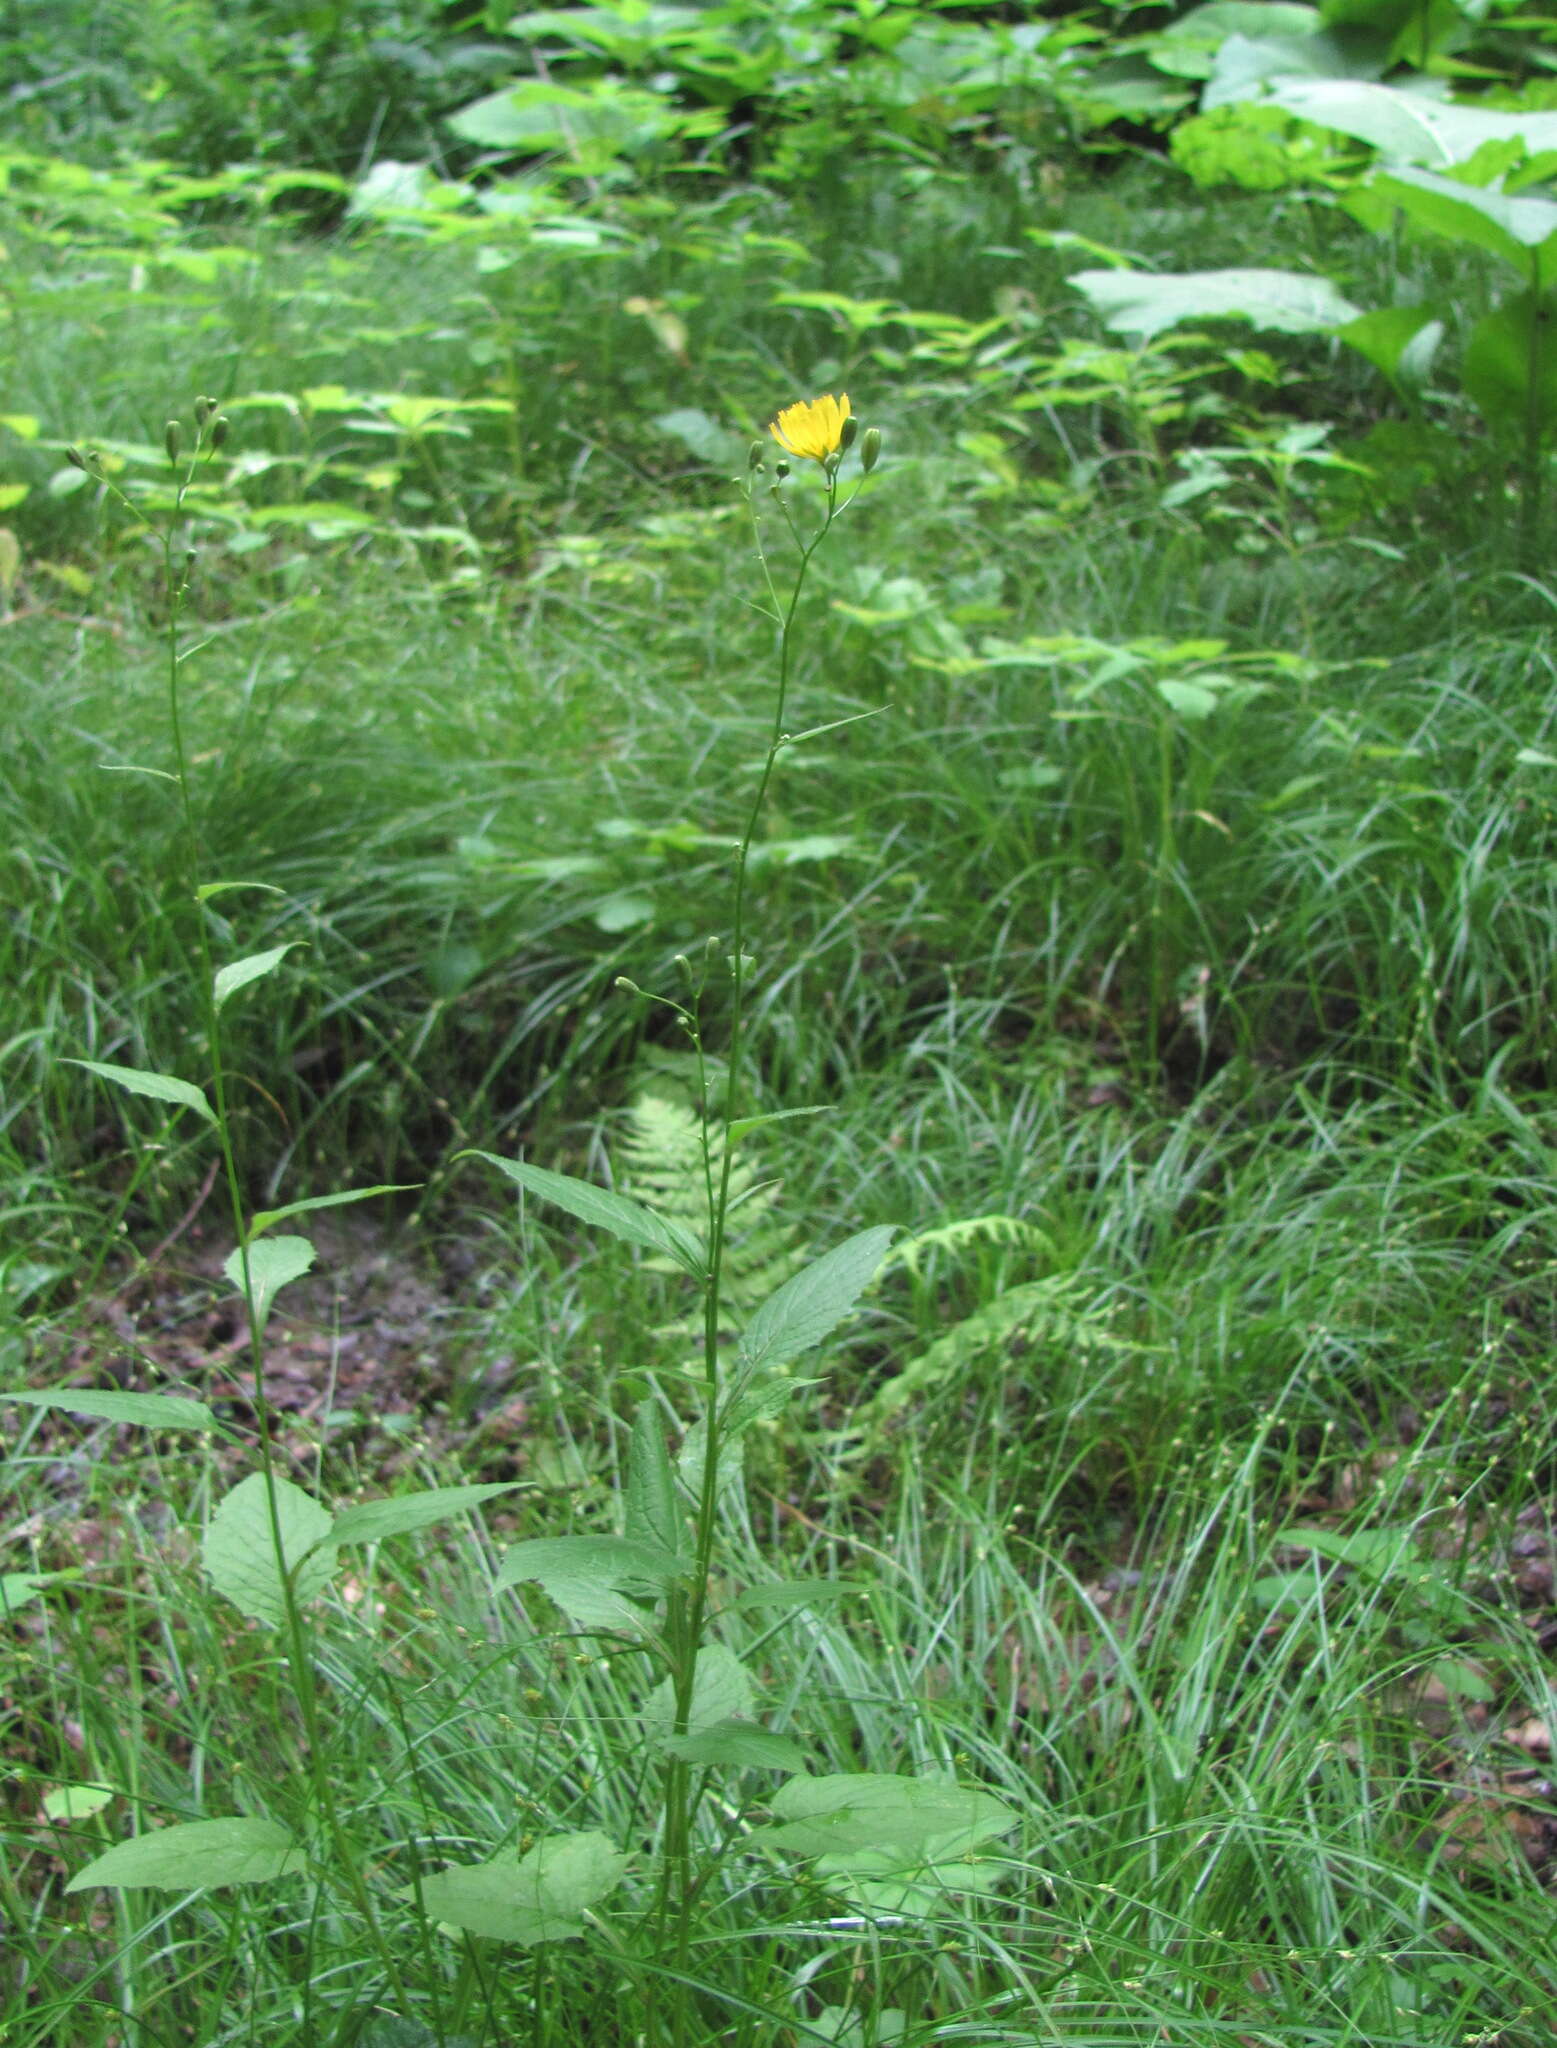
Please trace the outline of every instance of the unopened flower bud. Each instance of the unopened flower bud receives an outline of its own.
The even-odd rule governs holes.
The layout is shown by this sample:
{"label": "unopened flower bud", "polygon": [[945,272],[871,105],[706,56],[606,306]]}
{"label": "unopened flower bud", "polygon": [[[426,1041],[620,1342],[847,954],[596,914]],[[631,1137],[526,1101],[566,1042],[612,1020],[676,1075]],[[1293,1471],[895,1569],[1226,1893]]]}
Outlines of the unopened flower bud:
{"label": "unopened flower bud", "polygon": [[197,426],[203,428],[215,409],[215,400],[205,396],[199,396],[194,400],[193,411]]}
{"label": "unopened flower bud", "polygon": [[218,415],[211,424],[210,445],[213,452],[218,451],[224,446],[229,436],[231,423],[226,415]]}
{"label": "unopened flower bud", "polygon": [[860,460],[863,473],[869,474],[878,461],[881,447],[881,431],[873,426],[865,430],[860,446]]}
{"label": "unopened flower bud", "polygon": [[628,977],[620,975],[614,978],[613,986],[624,991],[638,996],[643,993],[640,987]]}
{"label": "unopened flower bud", "polygon": [[790,473],[790,466],[787,460],[780,458],[775,465],[775,476],[781,481],[787,478]]}
{"label": "unopened flower bud", "polygon": [[164,444],[170,464],[177,465],[180,443],[180,425],[177,419],[171,419],[166,422],[164,432]]}
{"label": "unopened flower bud", "polygon": [[859,424],[857,416],[851,414],[842,421],[839,433],[839,451],[846,452],[851,448],[858,434]]}
{"label": "unopened flower bud", "polygon": [[750,445],[748,457],[748,464],[749,470],[754,471],[761,469],[766,451],[764,443],[760,440],[754,440]]}
{"label": "unopened flower bud", "polygon": [[65,451],[67,460],[71,465],[85,472],[89,470],[89,465],[86,457],[78,447],[71,445]]}

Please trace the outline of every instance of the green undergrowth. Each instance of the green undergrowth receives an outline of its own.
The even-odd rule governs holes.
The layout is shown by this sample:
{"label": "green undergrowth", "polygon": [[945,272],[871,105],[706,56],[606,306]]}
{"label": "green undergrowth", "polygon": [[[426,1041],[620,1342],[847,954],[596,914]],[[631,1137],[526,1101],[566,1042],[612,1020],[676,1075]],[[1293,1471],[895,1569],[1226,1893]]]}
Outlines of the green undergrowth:
{"label": "green undergrowth", "polygon": [[[8,1401],[0,2032],[9,2048],[1539,2048],[1556,1981],[1550,1745],[1557,683],[1536,127],[1433,167],[1221,89],[1226,31],[1314,85],[1553,120],[1509,9],[1308,9],[1030,22],[1022,9],[122,10],[0,22],[19,127],[0,158],[0,1390],[63,1389],[76,1415]],[[768,422],[792,401],[850,393],[883,450],[780,635],[736,475],[771,509]],[[270,1881],[66,1887],[181,1822],[257,1827]],[[576,1913],[491,1934],[456,1875],[572,1843]],[[1347,315],[1157,312],[1184,272],[1293,270]],[[744,1485],[710,1452],[708,1406],[819,1287],[826,1351],[785,1356],[731,1431]],[[370,1190],[372,1222],[302,1250],[286,1208]],[[321,1544],[283,1595],[273,1568],[283,1506]],[[363,1310],[364,1273],[400,1276],[424,1306]],[[844,1778],[871,1786],[823,1824],[793,1804]],[[602,1594],[565,1562],[640,1547]],[[737,845],[755,916],[728,959]],[[231,1178],[212,1165],[205,1090],[221,1096]]]}

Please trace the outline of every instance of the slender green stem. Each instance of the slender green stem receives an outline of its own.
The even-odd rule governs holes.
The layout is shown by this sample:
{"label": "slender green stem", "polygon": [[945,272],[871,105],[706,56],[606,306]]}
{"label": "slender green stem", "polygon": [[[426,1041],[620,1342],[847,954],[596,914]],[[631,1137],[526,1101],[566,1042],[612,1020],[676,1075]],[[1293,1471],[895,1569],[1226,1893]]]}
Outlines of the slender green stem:
{"label": "slender green stem", "polygon": [[195,911],[195,943],[214,1126],[235,1236],[243,1252],[241,1266],[260,1469],[263,1478],[272,1545],[282,1591],[287,1654],[317,1810],[332,1851],[330,1872],[341,1880],[372,1941],[391,1985],[403,1997],[405,1988],[394,1953],[383,1934],[371,1898],[345,1834],[325,1753],[308,1639],[286,1552],[276,1480],[276,1449],[264,1383],[263,1330],[249,1264],[242,1186],[231,1128],[214,961],[200,883],[203,857],[182,717],[180,637],[194,550],[176,559],[175,531],[201,455],[209,451],[204,421],[177,485],[171,515],[163,527],[154,529],[135,502],[111,485],[115,495],[148,530],[156,533],[161,550],[167,599],[167,704],[174,773],[179,793],[186,880]]}
{"label": "slender green stem", "polygon": [[1527,574],[1534,574],[1539,565],[1539,545],[1544,493],[1543,347],[1542,286],[1540,250],[1532,249],[1530,336],[1526,368],[1527,386],[1522,485],[1520,565]]}
{"label": "slender green stem", "polygon": [[[745,952],[750,855],[779,754],[785,742],[785,714],[792,673],[798,611],[812,560],[838,513],[836,466],[826,471],[824,519],[808,541],[800,536],[781,498],[780,504],[800,554],[788,601],[779,605],[753,506],[757,548],[779,627],[778,672],[772,721],[763,765],[736,852],[732,916],[732,1005],[727,1075],[718,1125],[718,1171],[714,1173],[715,1141],[705,1125],[704,1162],[709,1201],[709,1241],[703,1317],[704,1443],[695,1524],[695,1558],[689,1587],[670,1598],[667,1614],[667,1642],[674,1699],[673,1734],[685,1735],[690,1723],[698,1653],[705,1622],[716,1525],[721,1438],[719,1350],[724,1265],[734,1145],[731,1134],[738,1112],[746,1017],[747,967]],[[674,1896],[677,1974],[682,1987],[675,2008],[673,2039],[679,2045],[685,2038],[687,2007],[685,1992],[694,1890],[689,1856],[697,1799],[687,1763],[673,1758],[666,1771],[665,1880],[660,1896],[662,1926]]]}

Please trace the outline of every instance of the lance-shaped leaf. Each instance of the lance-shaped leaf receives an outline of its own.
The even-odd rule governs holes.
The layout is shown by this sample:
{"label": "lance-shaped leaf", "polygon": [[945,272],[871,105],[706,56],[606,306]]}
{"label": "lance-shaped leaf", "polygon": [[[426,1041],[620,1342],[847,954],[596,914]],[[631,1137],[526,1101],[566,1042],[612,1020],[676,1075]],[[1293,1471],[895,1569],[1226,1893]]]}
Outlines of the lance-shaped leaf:
{"label": "lance-shaped leaf", "polygon": [[[202,1541],[202,1561],[214,1587],[245,1614],[269,1625],[280,1624],[285,1614],[283,1571],[277,1552],[264,1473],[255,1473],[244,1479],[220,1503]],[[335,1568],[336,1550],[327,1540],[333,1533],[332,1517],[313,1497],[279,1476],[273,1479],[282,1553],[298,1602],[307,1602],[323,1592]]]}
{"label": "lance-shaped leaf", "polygon": [[635,1417],[629,1453],[623,1530],[627,1537],[673,1554],[682,1549],[683,1513],[668,1453],[662,1419],[655,1402],[641,1402]]}
{"label": "lance-shaped leaf", "polygon": [[421,1184],[381,1184],[367,1188],[344,1191],[300,1200],[276,1209],[256,1212],[248,1226],[247,1241],[251,1242],[279,1222],[307,1213],[353,1204],[383,1195],[413,1191]]}
{"label": "lance-shaped leaf", "polygon": [[335,1518],[329,1532],[333,1544],[370,1542],[423,1528],[473,1507],[486,1500],[512,1491],[519,1482],[494,1482],[424,1490],[401,1497],[367,1501],[348,1508]]}
{"label": "lance-shaped leaf", "polygon": [[281,1824],[254,1816],[173,1825],[124,1841],[92,1861],[65,1886],[69,1893],[97,1887],[184,1890],[269,1881],[303,1868],[302,1850]]}
{"label": "lance-shaped leaf", "polygon": [[422,1901],[432,1918],[468,1933],[524,1946],[573,1937],[583,1931],[582,1915],[617,1886],[629,1860],[600,1832],[584,1832],[545,1840],[520,1859],[505,1855],[480,1865],[451,1868],[421,1880]]}
{"label": "lance-shaped leaf", "polygon": [[215,1414],[205,1403],[190,1397],[90,1389],[61,1388],[0,1392],[0,1398],[22,1402],[38,1407],[55,1408],[89,1418],[157,1427],[208,1429],[217,1427]]}
{"label": "lance-shaped leaf", "polygon": [[206,1121],[214,1125],[215,1117],[206,1098],[200,1089],[176,1077],[115,1064],[83,1059],[68,1059],[63,1063],[77,1065],[129,1092],[181,1107],[192,1109]]}
{"label": "lance-shaped leaf", "polygon": [[214,1006],[219,1010],[242,988],[272,972],[290,950],[302,941],[292,941],[234,961],[216,971],[213,983]]}
{"label": "lance-shaped leaf", "polygon": [[887,1254],[894,1234],[890,1227],[878,1226],[855,1234],[785,1281],[756,1312],[741,1339],[741,1354],[752,1371],[775,1371],[820,1343],[851,1310]]}
{"label": "lance-shaped leaf", "polygon": [[579,1179],[472,1149],[457,1156],[479,1158],[491,1163],[522,1188],[544,1200],[549,1200],[591,1226],[602,1228],[628,1242],[671,1257],[693,1277],[702,1280],[706,1272],[706,1253],[695,1235],[677,1222],[662,1218],[636,1201]]}
{"label": "lance-shaped leaf", "polygon": [[535,1581],[577,1627],[642,1633],[652,1621],[640,1602],[657,1597],[667,1586],[688,1573],[688,1561],[677,1554],[650,1543],[603,1535],[532,1539],[515,1545],[506,1553],[497,1576],[498,1588]]}

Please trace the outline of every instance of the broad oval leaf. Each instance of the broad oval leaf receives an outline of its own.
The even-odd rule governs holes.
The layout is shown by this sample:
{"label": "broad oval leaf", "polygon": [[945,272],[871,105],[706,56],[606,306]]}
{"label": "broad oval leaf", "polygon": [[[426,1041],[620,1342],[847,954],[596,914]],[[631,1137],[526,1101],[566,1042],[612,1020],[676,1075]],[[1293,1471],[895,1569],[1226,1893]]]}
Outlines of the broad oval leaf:
{"label": "broad oval leaf", "polygon": [[1326,333],[1359,317],[1359,311],[1325,278],[1272,269],[1242,268],[1180,273],[1148,273],[1125,270],[1090,270],[1077,273],[1068,281],[1083,293],[1109,330],[1147,339],[1185,322],[1234,318],[1263,329],[1293,333]]}
{"label": "broad oval leaf", "polygon": [[245,1291],[245,1261],[258,1329],[263,1332],[275,1297],[280,1288],[305,1274],[313,1265],[314,1253],[312,1244],[302,1236],[284,1235],[251,1243],[234,1251],[224,1263],[224,1274],[241,1294]]}
{"label": "broad oval leaf", "polygon": [[421,1892],[426,1911],[436,1920],[477,1936],[530,1946],[543,1941],[569,1938],[582,1932],[582,1914],[616,1887],[629,1861],[604,1834],[592,1831],[544,1840],[522,1858],[500,1857],[481,1865],[456,1867],[422,1879]]}
{"label": "broad oval leaf", "polygon": [[[754,1707],[754,1693],[751,1679],[740,1659],[725,1644],[707,1644],[697,1654],[686,1733],[696,1733],[731,1720],[749,1721]],[[643,1709],[644,1726],[650,1735],[664,1740],[672,1735],[675,1713],[673,1683],[667,1678],[651,1690]]]}
{"label": "broad oval leaf", "polygon": [[550,1201],[590,1225],[604,1229],[627,1242],[671,1257],[699,1281],[706,1275],[706,1256],[700,1240],[678,1223],[662,1218],[636,1201],[577,1178],[477,1150],[468,1150],[456,1156],[484,1159],[532,1195]]}
{"label": "broad oval leaf", "polygon": [[125,1841],[95,1859],[65,1886],[69,1893],[96,1887],[185,1890],[268,1881],[303,1868],[302,1848],[280,1823],[253,1817],[175,1824]]}
{"label": "broad oval leaf", "polygon": [[[278,1625],[285,1617],[284,1588],[264,1473],[255,1473],[244,1479],[220,1503],[201,1542],[202,1561],[213,1586],[244,1614],[270,1625]],[[328,1584],[336,1563],[331,1516],[315,1499],[279,1475],[273,1481],[283,1557],[300,1604],[318,1596]]]}
{"label": "broad oval leaf", "polygon": [[1016,1826],[1017,1817],[1003,1801],[986,1792],[941,1781],[874,1773],[848,1773],[792,1779],[776,1793],[771,1805],[777,1824],[759,1830],[759,1838],[805,1855],[847,1857],[851,1851],[896,1853],[907,1863],[957,1855]]}

